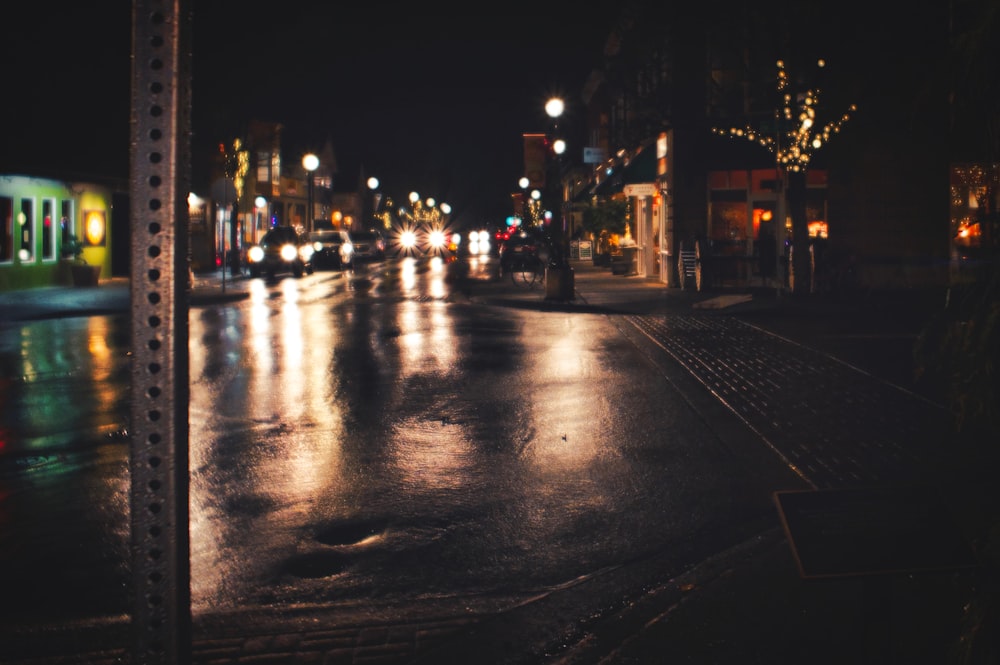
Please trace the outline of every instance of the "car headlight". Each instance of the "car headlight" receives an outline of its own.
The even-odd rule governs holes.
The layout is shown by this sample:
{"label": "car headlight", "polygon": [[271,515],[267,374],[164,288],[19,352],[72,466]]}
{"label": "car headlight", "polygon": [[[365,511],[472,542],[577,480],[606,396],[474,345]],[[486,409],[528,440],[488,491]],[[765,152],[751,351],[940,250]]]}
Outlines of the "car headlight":
{"label": "car headlight", "polygon": [[254,263],[257,263],[263,260],[264,256],[264,250],[259,246],[253,246],[249,248],[247,254],[249,260]]}
{"label": "car headlight", "polygon": [[319,241],[314,241],[312,244],[312,248],[314,252],[318,252],[323,250],[323,243]]}
{"label": "car headlight", "polygon": [[413,249],[417,243],[417,238],[415,233],[411,230],[405,230],[400,235],[400,245],[405,249]]}
{"label": "car headlight", "polygon": [[447,241],[445,233],[439,230],[431,231],[429,238],[429,242],[432,247],[438,249],[445,247]]}
{"label": "car headlight", "polygon": [[280,256],[284,261],[289,262],[295,260],[298,254],[298,251],[296,246],[292,244],[284,244],[280,249]]}
{"label": "car headlight", "polygon": [[341,253],[345,256],[350,256],[354,250],[354,246],[350,243],[345,242],[341,247]]}
{"label": "car headlight", "polygon": [[299,249],[299,255],[304,262],[307,262],[311,261],[314,251],[313,247],[308,244],[304,244]]}

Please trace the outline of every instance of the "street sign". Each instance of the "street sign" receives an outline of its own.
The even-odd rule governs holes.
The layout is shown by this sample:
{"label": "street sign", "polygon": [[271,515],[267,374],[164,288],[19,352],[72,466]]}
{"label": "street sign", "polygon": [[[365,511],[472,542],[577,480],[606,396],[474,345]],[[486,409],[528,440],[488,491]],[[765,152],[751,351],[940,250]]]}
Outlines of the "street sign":
{"label": "street sign", "polygon": [[624,185],[623,191],[626,196],[647,197],[654,196],[657,190],[655,183],[637,183],[637,184]]}

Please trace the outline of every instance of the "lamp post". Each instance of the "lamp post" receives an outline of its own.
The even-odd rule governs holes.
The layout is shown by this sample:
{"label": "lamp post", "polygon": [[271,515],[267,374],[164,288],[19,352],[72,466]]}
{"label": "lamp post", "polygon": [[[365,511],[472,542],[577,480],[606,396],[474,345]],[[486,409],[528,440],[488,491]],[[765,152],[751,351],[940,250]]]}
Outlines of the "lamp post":
{"label": "lamp post", "polygon": [[262,196],[257,196],[254,201],[255,208],[254,213],[253,243],[257,245],[258,239],[258,233],[261,226],[261,209],[263,209],[265,219],[267,216],[267,208],[268,204],[267,199]]}
{"label": "lamp post", "polygon": [[310,232],[313,228],[314,206],[314,173],[319,165],[319,159],[314,153],[306,153],[302,159],[302,164],[307,173],[307,211],[306,230]]}
{"label": "lamp post", "polygon": [[553,139],[552,147],[554,155],[549,157],[548,172],[546,179],[549,205],[558,202],[559,226],[555,241],[558,246],[558,255],[555,262],[546,268],[546,299],[572,300],[574,296],[574,272],[568,261],[569,254],[568,235],[564,210],[561,179],[562,175],[561,159],[567,148],[566,141],[559,136],[559,121],[565,109],[565,104],[560,97],[552,97],[545,103],[545,111],[550,119],[550,130],[547,134]]}
{"label": "lamp post", "polygon": [[[562,177],[561,160],[567,148],[567,142],[560,136],[559,121],[563,114],[565,109],[564,101],[558,97],[552,97],[545,103],[545,111],[551,120],[550,135],[553,139],[552,146],[553,156],[549,176],[547,180],[549,192],[549,205],[553,204],[557,198],[559,207],[558,212],[560,220],[560,237],[565,252],[564,257],[568,255],[568,243],[566,221],[563,209],[561,175]],[[554,179],[552,175],[559,176]]]}
{"label": "lamp post", "polygon": [[372,210],[371,217],[373,221],[378,217],[378,214],[381,197],[381,192],[377,191],[380,185],[380,180],[376,177],[373,176],[368,178],[366,183],[369,189],[372,193]]}

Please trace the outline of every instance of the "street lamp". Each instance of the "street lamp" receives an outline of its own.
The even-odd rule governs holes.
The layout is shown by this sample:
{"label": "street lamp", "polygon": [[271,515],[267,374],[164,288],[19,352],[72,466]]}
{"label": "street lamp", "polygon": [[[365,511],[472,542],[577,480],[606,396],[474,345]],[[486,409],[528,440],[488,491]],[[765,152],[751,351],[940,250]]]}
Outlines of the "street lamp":
{"label": "street lamp", "polygon": [[545,111],[551,118],[556,119],[560,117],[564,111],[565,107],[563,100],[558,97],[553,97],[548,100],[545,105]]}
{"label": "street lamp", "polygon": [[259,230],[261,226],[261,215],[260,210],[263,209],[265,219],[267,216],[267,209],[268,203],[266,198],[262,196],[257,196],[254,201],[255,208],[254,213],[253,243],[257,245]]}
{"label": "street lamp", "polygon": [[549,204],[559,203],[560,224],[557,242],[559,246],[558,250],[557,263],[548,267],[546,271],[546,297],[567,300],[573,299],[574,285],[573,269],[568,265],[569,249],[568,232],[563,199],[561,157],[567,149],[566,141],[559,136],[559,120],[565,109],[564,101],[558,97],[552,97],[545,103],[545,111],[551,120],[549,136],[553,139],[552,147],[554,155],[550,160],[546,183],[550,197]]}
{"label": "street lamp", "polygon": [[366,183],[369,189],[372,193],[372,206],[371,218],[373,223],[378,217],[381,198],[381,194],[378,190],[380,183],[379,179],[373,176],[368,178]]}
{"label": "street lamp", "polygon": [[[567,142],[559,136],[559,120],[563,114],[565,109],[564,101],[558,97],[552,97],[545,103],[545,112],[552,121],[551,134],[553,139],[552,148],[553,152],[556,156],[553,162],[553,169],[559,178],[549,178],[556,181],[549,184],[551,198],[555,198],[556,192],[552,190],[557,183],[561,190],[561,174],[560,161],[567,148]],[[562,212],[562,193],[558,191],[559,196],[561,224],[561,234],[565,242],[567,233],[566,221]],[[549,201],[550,205],[555,201]]]}
{"label": "street lamp", "polygon": [[314,207],[314,173],[319,165],[319,159],[314,153],[306,153],[302,159],[302,164],[307,173],[307,217],[306,229],[311,231],[313,227]]}

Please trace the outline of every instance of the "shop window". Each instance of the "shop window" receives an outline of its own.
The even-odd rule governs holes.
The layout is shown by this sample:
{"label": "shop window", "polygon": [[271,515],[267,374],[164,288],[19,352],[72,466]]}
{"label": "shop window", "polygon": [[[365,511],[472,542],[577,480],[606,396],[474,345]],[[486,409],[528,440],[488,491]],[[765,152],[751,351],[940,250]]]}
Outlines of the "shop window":
{"label": "shop window", "polygon": [[55,199],[42,199],[42,260],[54,260],[56,255],[56,234],[57,228],[54,220],[55,208]]}
{"label": "shop window", "polygon": [[71,200],[62,200],[60,210],[60,226],[59,230],[61,246],[65,247],[70,243],[73,237],[77,235],[76,231],[74,211],[74,202]]}
{"label": "shop window", "polygon": [[714,254],[738,254],[745,253],[746,246],[747,216],[747,206],[745,202],[713,202],[711,206],[711,219],[709,233],[709,240]]}
{"label": "shop window", "polygon": [[768,230],[773,238],[775,220],[777,215],[776,210],[776,204],[773,202],[757,202],[752,211],[752,236],[754,240],[759,239],[762,227]]}
{"label": "shop window", "polygon": [[0,263],[7,263],[12,262],[14,253],[13,204],[13,199],[6,197],[0,197],[0,224],[2,224],[2,228],[0,228]]}
{"label": "shop window", "polygon": [[808,232],[811,237],[828,238],[827,217],[826,189],[809,189],[807,193],[806,215]]}
{"label": "shop window", "polygon": [[35,239],[35,218],[34,203],[33,199],[27,198],[21,199],[21,210],[18,216],[18,228],[19,240],[18,259],[23,263],[30,263],[34,261],[35,257],[34,243]]}

